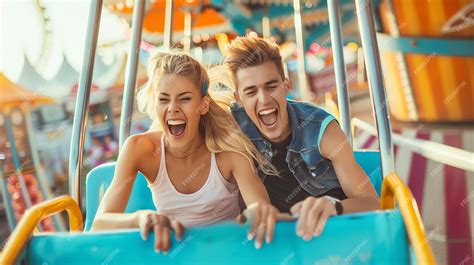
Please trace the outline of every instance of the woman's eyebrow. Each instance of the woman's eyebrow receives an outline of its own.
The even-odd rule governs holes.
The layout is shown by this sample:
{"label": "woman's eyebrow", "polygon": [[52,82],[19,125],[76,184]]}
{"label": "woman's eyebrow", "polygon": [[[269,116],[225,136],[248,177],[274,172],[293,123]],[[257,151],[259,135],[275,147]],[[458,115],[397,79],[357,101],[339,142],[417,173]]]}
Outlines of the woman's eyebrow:
{"label": "woman's eyebrow", "polygon": [[[160,92],[159,96],[163,96],[170,97],[170,95],[164,92]],[[190,94],[192,94],[192,92],[188,91],[184,92],[183,92],[178,95],[178,97],[189,93]]]}
{"label": "woman's eyebrow", "polygon": [[183,92],[178,95],[178,97],[189,93],[190,94],[192,95],[192,92],[188,91],[184,92]]}

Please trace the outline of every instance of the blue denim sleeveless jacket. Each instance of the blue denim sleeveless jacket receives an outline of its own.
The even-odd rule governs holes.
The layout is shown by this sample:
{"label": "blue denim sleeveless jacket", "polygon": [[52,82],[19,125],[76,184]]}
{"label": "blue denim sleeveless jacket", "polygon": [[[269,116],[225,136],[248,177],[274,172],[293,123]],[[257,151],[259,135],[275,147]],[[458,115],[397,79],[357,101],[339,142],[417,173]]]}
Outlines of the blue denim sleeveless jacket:
{"label": "blue denim sleeveless jacket", "polygon": [[[321,138],[328,124],[335,118],[324,110],[308,103],[287,100],[287,107],[292,133],[292,138],[286,158],[289,168],[300,184],[306,191],[314,196],[322,194],[332,189],[341,187],[331,161],[321,156],[320,149],[319,150]],[[258,129],[246,113],[243,107],[234,102],[231,108],[232,114],[242,130],[249,138],[261,153],[268,161],[272,160],[273,155],[270,142],[263,137]],[[266,176],[260,170],[259,174],[263,181]]]}

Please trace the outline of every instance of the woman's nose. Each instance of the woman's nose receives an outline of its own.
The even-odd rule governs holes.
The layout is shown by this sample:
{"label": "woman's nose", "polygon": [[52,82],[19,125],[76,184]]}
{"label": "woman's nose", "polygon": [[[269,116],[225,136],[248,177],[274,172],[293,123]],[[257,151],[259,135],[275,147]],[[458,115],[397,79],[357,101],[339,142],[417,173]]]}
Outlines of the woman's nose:
{"label": "woman's nose", "polygon": [[173,102],[171,102],[168,108],[168,113],[175,113],[179,112],[179,108],[177,104]]}

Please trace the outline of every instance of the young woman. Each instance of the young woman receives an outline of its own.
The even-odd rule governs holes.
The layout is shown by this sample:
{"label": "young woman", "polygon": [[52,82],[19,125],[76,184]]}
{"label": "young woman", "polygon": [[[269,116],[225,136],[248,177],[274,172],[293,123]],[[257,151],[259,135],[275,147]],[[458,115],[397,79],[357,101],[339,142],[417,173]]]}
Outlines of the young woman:
{"label": "young woman", "polygon": [[[183,53],[157,53],[150,59],[148,69],[148,82],[137,96],[139,109],[148,114],[153,121],[149,132],[129,137],[120,152],[113,180],[100,205],[92,227],[94,231],[127,228],[139,228],[145,241],[151,228],[155,234],[155,251],[168,251],[170,246],[170,230],[174,228],[178,241],[185,227],[208,225],[224,220],[233,219],[239,215],[240,211],[238,199],[239,190],[253,219],[252,228],[249,234],[250,239],[256,237],[255,246],[260,249],[265,234],[267,243],[272,240],[278,210],[270,204],[268,194],[258,176],[253,161],[257,162],[262,170],[269,173],[273,172],[270,164],[264,160],[250,141],[239,129],[228,110],[221,108],[208,94],[209,78],[204,68],[195,59]],[[146,177],[157,211],[144,210],[133,213],[124,213],[136,176],[139,171]]]}

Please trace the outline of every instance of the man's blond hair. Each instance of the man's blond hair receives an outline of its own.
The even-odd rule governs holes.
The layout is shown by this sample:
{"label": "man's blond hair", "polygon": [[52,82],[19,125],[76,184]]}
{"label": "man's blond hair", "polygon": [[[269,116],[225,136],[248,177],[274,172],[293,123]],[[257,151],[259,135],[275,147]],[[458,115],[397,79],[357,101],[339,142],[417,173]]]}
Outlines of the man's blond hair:
{"label": "man's blond hair", "polygon": [[249,67],[256,66],[269,62],[273,62],[282,78],[283,80],[285,77],[282,60],[282,59],[278,45],[272,40],[250,36],[243,37],[238,37],[229,44],[226,49],[226,56],[224,64],[232,77],[235,88],[237,88],[236,75],[238,70]]}

